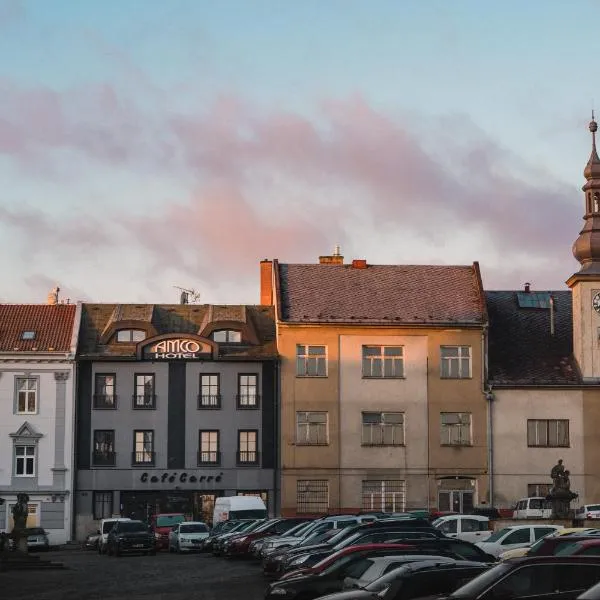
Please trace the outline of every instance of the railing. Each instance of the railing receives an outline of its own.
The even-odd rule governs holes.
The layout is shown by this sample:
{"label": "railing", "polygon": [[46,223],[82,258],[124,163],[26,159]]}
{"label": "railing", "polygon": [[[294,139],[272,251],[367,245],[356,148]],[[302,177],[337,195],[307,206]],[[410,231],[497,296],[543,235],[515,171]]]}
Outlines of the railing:
{"label": "railing", "polygon": [[156,394],[145,394],[143,395],[132,395],[133,409],[156,409]]}
{"label": "railing", "polygon": [[198,404],[198,409],[217,409],[221,408],[221,394],[211,395],[207,395],[199,394],[197,398]]}
{"label": "railing", "polygon": [[93,399],[93,409],[115,409],[117,401],[117,395],[108,395],[94,394]]}
{"label": "railing", "polygon": [[237,451],[237,465],[257,465],[259,462],[259,453],[256,451]]}
{"label": "railing", "polygon": [[93,466],[116,466],[116,452],[93,452],[92,458],[92,462]]}
{"label": "railing", "polygon": [[221,453],[218,451],[199,451],[197,455],[197,461],[198,465],[219,465],[221,461]]}
{"label": "railing", "polygon": [[237,408],[240,409],[254,409],[259,408],[260,402],[260,394],[236,394]]}
{"label": "railing", "polygon": [[132,465],[135,466],[145,465],[150,466],[155,466],[155,451],[143,451],[136,451],[132,452]]}

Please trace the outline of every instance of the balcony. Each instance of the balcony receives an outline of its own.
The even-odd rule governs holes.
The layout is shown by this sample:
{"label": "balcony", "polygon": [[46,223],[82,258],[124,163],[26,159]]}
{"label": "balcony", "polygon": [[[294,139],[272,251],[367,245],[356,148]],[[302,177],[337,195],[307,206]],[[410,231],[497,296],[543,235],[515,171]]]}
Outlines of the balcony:
{"label": "balcony", "polygon": [[101,410],[104,409],[116,409],[117,399],[117,395],[111,395],[93,394],[93,408]]}
{"label": "balcony", "polygon": [[237,466],[255,465],[259,465],[259,453],[256,451],[238,451],[236,456],[237,460]]}
{"label": "balcony", "polygon": [[198,403],[197,408],[201,410],[204,409],[221,409],[221,394],[211,395],[207,395],[199,394],[197,398]]}
{"label": "balcony", "polygon": [[156,409],[156,394],[145,394],[143,395],[133,395],[132,397],[133,409],[146,410],[151,410]]}
{"label": "balcony", "polygon": [[256,394],[238,394],[236,396],[237,408],[242,410],[247,409],[258,409],[260,405],[260,395]]}
{"label": "balcony", "polygon": [[92,457],[92,466],[110,467],[114,467],[116,464],[116,452],[93,452]]}
{"label": "balcony", "polygon": [[155,451],[150,451],[144,450],[142,451],[136,451],[132,452],[132,466],[155,466]]}
{"label": "balcony", "polygon": [[197,460],[198,466],[211,465],[220,465],[221,459],[221,453],[218,451],[200,451],[197,455]]}

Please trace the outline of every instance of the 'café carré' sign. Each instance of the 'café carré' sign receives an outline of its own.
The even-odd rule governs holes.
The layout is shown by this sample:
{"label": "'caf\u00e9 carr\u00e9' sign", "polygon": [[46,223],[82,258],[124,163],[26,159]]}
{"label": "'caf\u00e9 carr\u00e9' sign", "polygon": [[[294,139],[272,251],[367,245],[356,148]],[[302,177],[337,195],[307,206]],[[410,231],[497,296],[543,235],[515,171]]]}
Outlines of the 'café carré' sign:
{"label": "'caf\u00e9 carr\u00e9' sign", "polygon": [[147,346],[144,351],[145,357],[154,360],[173,360],[182,359],[191,360],[210,357],[212,352],[211,346],[201,341],[185,338],[176,338],[174,339],[164,339],[153,343]]}

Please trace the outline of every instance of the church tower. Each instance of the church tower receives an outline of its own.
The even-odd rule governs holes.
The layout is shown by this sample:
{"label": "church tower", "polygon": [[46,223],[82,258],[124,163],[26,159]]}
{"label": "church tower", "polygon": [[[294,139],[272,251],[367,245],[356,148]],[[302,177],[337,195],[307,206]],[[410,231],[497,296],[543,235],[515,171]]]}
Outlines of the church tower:
{"label": "church tower", "polygon": [[585,195],[585,203],[584,226],[573,246],[573,254],[581,266],[580,270],[571,276],[566,283],[572,289],[573,321],[573,334],[574,354],[579,366],[583,379],[591,382],[596,380],[600,381],[600,160],[596,147],[596,134],[598,127],[592,112],[592,119],[589,125],[589,129],[592,135],[592,148],[590,157],[584,170],[586,182],[582,189]]}

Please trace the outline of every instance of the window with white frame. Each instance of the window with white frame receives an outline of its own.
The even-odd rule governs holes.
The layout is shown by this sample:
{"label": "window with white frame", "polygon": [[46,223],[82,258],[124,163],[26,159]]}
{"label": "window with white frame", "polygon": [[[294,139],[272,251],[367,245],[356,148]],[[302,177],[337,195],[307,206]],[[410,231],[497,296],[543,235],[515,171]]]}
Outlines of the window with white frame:
{"label": "window with white frame", "polygon": [[238,464],[258,464],[258,430],[238,430]]}
{"label": "window with white frame", "polygon": [[445,412],[441,414],[441,445],[455,445],[462,446],[471,445],[471,413],[455,413]]}
{"label": "window with white frame", "polygon": [[212,337],[213,341],[220,343],[241,343],[241,332],[236,330],[218,330],[213,332]]}
{"label": "window with white frame", "polygon": [[327,377],[327,365],[326,346],[301,345],[297,345],[297,363],[296,372],[298,377]]}
{"label": "window with white frame", "polygon": [[527,438],[528,446],[533,447],[569,447],[569,419],[528,419],[527,424]]}
{"label": "window with white frame", "polygon": [[454,379],[467,378],[471,377],[471,346],[441,346],[441,377]]}
{"label": "window with white frame", "polygon": [[362,445],[372,445],[385,446],[404,445],[404,414],[400,412],[362,412]]}
{"label": "window with white frame", "polygon": [[259,404],[258,383],[258,374],[239,374],[238,379],[238,387],[237,404],[238,408],[257,408]]}
{"label": "window with white frame", "polygon": [[200,392],[198,396],[198,408],[220,408],[221,404],[220,387],[220,375],[217,373],[202,373],[200,376]]}
{"label": "window with white frame", "polygon": [[109,518],[113,515],[113,491],[93,491],[93,518],[97,520]]}
{"label": "window with white frame", "polygon": [[365,378],[404,378],[404,348],[401,346],[362,346],[362,376]]}
{"label": "window with white frame", "polygon": [[198,464],[218,464],[220,461],[219,442],[220,432],[217,430],[201,430],[199,433],[199,445]]}
{"label": "window with white frame", "polygon": [[137,465],[153,465],[155,460],[154,443],[154,430],[134,430],[134,448],[132,460],[132,464]]}
{"label": "window with white frame", "polygon": [[36,461],[36,447],[32,445],[16,445],[14,448],[14,456],[15,460],[14,467],[14,474],[18,477],[35,477],[36,473],[35,465]]}
{"label": "window with white frame", "polygon": [[328,512],[329,508],[329,484],[328,480],[297,480],[297,491],[296,512],[299,514],[323,514]]}
{"label": "window with white frame", "polygon": [[300,411],[296,413],[296,443],[299,445],[328,445],[328,412],[312,412]]}
{"label": "window with white frame", "polygon": [[406,504],[406,482],[403,480],[366,480],[362,482],[362,507],[363,511],[378,511],[391,513],[396,512],[404,512]]}
{"label": "window with white frame", "polygon": [[16,410],[17,414],[34,414],[38,412],[38,381],[36,378],[28,377],[18,377],[16,380],[16,391],[17,395],[16,402]]}

